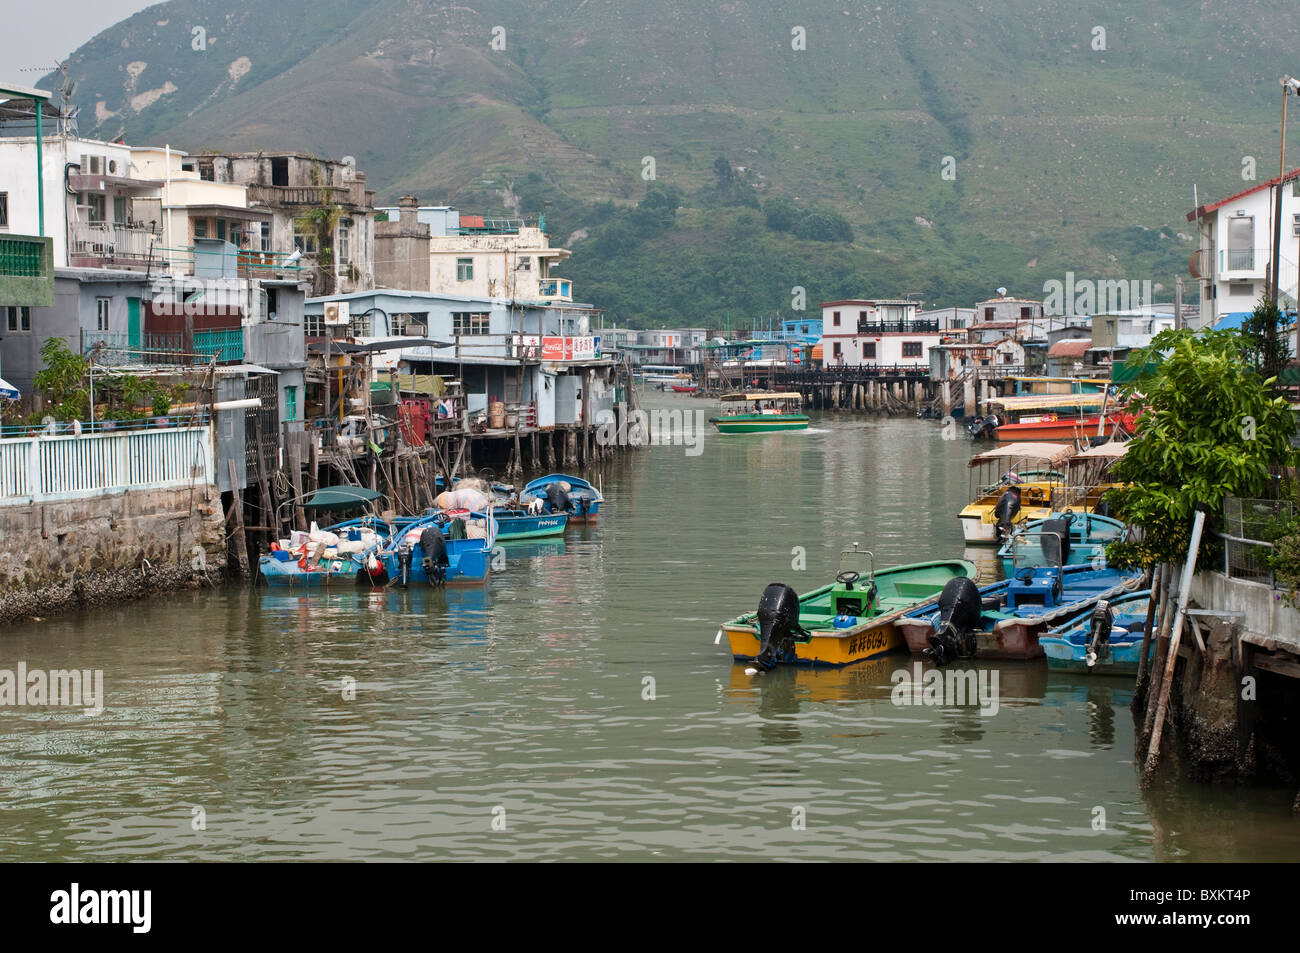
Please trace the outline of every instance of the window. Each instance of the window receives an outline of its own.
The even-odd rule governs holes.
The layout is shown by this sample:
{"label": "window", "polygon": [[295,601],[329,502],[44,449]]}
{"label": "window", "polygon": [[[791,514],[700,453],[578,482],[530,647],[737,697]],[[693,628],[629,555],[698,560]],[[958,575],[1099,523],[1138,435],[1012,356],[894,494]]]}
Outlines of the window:
{"label": "window", "polygon": [[9,226],[8,205],[8,192],[0,192],[0,228],[6,228]]}
{"label": "window", "polygon": [[227,220],[218,218],[216,221],[216,238],[223,241],[227,239]]}
{"label": "window", "polygon": [[485,335],[489,333],[489,314],[478,312],[452,312],[453,324],[453,335],[457,336],[476,335]]}
{"label": "window", "polygon": [[91,222],[103,222],[105,219],[105,197],[103,194],[85,193],[86,197],[86,203],[89,207],[88,220]]}
{"label": "window", "polygon": [[297,386],[286,386],[284,389],[284,417],[286,421],[293,421],[297,420]]}
{"label": "window", "polygon": [[304,327],[305,335],[311,337],[322,337],[326,335],[326,329],[324,323],[324,317],[323,313],[311,314],[304,314]]}
{"label": "window", "polygon": [[842,358],[842,349],[841,342],[833,342],[833,347],[832,356],[837,360]]}
{"label": "window", "polygon": [[918,358],[922,356],[923,349],[922,342],[916,341],[904,341],[902,344],[902,357],[907,358]]}
{"label": "window", "polygon": [[108,297],[96,297],[97,327],[97,331],[109,331],[110,302],[112,300]]}
{"label": "window", "polygon": [[986,321],[990,321],[994,320],[994,308],[990,307],[986,307],[984,310],[984,318]]}
{"label": "window", "polygon": [[832,322],[833,326],[838,327],[841,325],[841,314],[838,310],[832,313]]}
{"label": "window", "polygon": [[315,233],[311,230],[309,225],[304,227],[295,223],[294,244],[294,249],[305,255],[315,255],[317,251],[317,241]]}
{"label": "window", "polygon": [[128,218],[127,201],[126,197],[120,196],[116,196],[113,200],[113,222],[120,224],[125,224]]}
{"label": "window", "polygon": [[517,270],[523,272],[530,272],[532,269],[532,260],[531,256],[520,256],[517,266]]}
{"label": "window", "polygon": [[863,359],[876,359],[876,346],[875,342],[867,342],[862,345]]}
{"label": "window", "polygon": [[1236,217],[1228,220],[1228,270],[1252,270],[1254,266],[1254,217]]}
{"label": "window", "polygon": [[339,263],[346,264],[351,261],[350,252],[350,238],[353,221],[351,218],[344,218],[339,221],[337,248],[337,259]]}
{"label": "window", "polygon": [[406,313],[395,313],[390,316],[390,322],[389,333],[392,335],[406,335],[411,317],[411,315]]}
{"label": "window", "polygon": [[371,335],[371,319],[372,311],[366,311],[359,314],[352,316],[350,325],[351,331],[351,335],[355,337],[367,337]]}
{"label": "window", "polygon": [[266,252],[271,251],[271,236],[270,231],[271,227],[270,223],[262,222],[255,226],[256,231],[255,246],[256,250]]}
{"label": "window", "polygon": [[271,177],[273,186],[289,186],[289,172],[288,157],[273,157],[270,159],[271,167]]}
{"label": "window", "polygon": [[1028,319],[1032,317],[1032,309],[1029,307],[1022,307],[1020,310],[1020,315],[1022,319]]}
{"label": "window", "polygon": [[468,281],[473,279],[473,258],[457,258],[457,281]]}
{"label": "window", "polygon": [[9,332],[31,331],[30,308],[25,306],[19,307],[9,307],[4,309],[7,313],[6,326]]}
{"label": "window", "polygon": [[207,219],[197,219],[193,220],[194,239],[204,239],[208,237],[209,232]]}

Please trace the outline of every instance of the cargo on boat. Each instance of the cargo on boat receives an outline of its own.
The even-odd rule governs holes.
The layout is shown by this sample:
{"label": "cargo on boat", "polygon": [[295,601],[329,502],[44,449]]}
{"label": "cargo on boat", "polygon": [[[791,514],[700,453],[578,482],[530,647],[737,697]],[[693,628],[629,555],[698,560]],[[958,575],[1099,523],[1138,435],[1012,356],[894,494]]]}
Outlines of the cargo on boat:
{"label": "cargo on boat", "polygon": [[586,480],[567,474],[552,473],[529,482],[520,495],[520,500],[527,510],[531,504],[545,514],[567,513],[570,523],[595,523],[598,518],[600,504],[604,502],[604,497],[598,489]]}

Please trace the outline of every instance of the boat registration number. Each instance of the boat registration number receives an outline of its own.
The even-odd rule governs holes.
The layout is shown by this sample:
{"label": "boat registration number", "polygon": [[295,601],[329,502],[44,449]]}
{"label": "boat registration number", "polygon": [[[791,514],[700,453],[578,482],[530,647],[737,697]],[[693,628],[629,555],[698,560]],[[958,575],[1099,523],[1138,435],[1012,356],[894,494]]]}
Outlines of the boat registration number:
{"label": "boat registration number", "polygon": [[889,641],[887,631],[880,629],[875,629],[855,635],[850,641],[848,650],[849,654],[857,654],[868,651],[887,648]]}

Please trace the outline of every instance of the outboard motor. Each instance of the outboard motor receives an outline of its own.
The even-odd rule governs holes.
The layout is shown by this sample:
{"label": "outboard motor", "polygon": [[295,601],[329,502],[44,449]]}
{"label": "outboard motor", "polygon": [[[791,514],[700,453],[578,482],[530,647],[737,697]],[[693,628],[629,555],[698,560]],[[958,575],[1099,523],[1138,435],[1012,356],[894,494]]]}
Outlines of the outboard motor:
{"label": "outboard motor", "polygon": [[994,512],[999,540],[1004,540],[1010,535],[1012,525],[1020,510],[1021,498],[1019,488],[1011,487],[1002,494],[995,507]]}
{"label": "outboard motor", "polygon": [[930,649],[926,651],[939,666],[958,658],[975,656],[977,644],[975,633],[981,625],[981,598],[978,588],[972,580],[966,577],[959,577],[951,580],[945,585],[938,598],[940,614],[937,630],[929,636]]}
{"label": "outboard motor", "polygon": [[1074,518],[1074,514],[1066,514],[1064,517],[1046,520],[1041,524],[1041,547],[1048,566],[1063,567],[1067,564],[1071,548],[1070,529]]}
{"label": "outboard motor", "polygon": [[413,559],[413,550],[411,544],[407,543],[401,546],[397,552],[397,556],[399,571],[399,583],[402,588],[408,588],[410,582]]}
{"label": "outboard motor", "polygon": [[570,497],[560,486],[558,482],[553,482],[546,487],[546,496],[548,507],[548,512],[559,513],[567,512],[570,508]]}
{"label": "outboard motor", "polygon": [[799,623],[799,605],[798,596],[794,589],[782,583],[771,583],[764,589],[757,612],[760,634],[760,650],[753,660],[755,667],[768,671],[779,662],[790,662],[796,659],[793,644],[793,634],[808,635],[807,631]]}
{"label": "outboard motor", "polygon": [[449,565],[449,559],[443,534],[437,529],[431,527],[426,529],[421,533],[419,543],[423,552],[422,566],[431,585],[440,585],[446,582],[446,572]]}
{"label": "outboard motor", "polygon": [[1090,620],[1091,634],[1086,659],[1088,667],[1092,667],[1097,661],[1109,658],[1109,640],[1113,625],[1113,614],[1108,601],[1102,600],[1097,603]]}
{"label": "outboard motor", "polygon": [[584,494],[579,497],[578,502],[579,514],[585,519],[588,514],[591,501],[588,496]]}

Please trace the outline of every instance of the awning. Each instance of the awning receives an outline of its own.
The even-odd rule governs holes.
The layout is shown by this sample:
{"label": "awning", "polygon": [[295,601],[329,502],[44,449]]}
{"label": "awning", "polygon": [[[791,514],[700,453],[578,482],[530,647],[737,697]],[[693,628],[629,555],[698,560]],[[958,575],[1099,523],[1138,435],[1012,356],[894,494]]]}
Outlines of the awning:
{"label": "awning", "polygon": [[1105,443],[1092,447],[1078,455],[1077,459],[1117,459],[1125,455],[1129,447],[1129,441],[1120,441],[1110,440]]}
{"label": "awning", "polygon": [[301,503],[303,507],[328,510],[352,508],[375,500],[384,495],[376,491],[362,487],[339,485],[320,488]]}
{"label": "awning", "polygon": [[19,391],[2,378],[0,378],[0,399],[18,400],[20,396]]}
{"label": "awning", "polygon": [[973,467],[990,460],[1000,458],[1023,458],[1027,460],[1046,461],[1054,468],[1062,465],[1075,453],[1074,448],[1065,444],[1030,442],[1021,442],[1008,444],[976,455],[970,460],[969,466]]}

